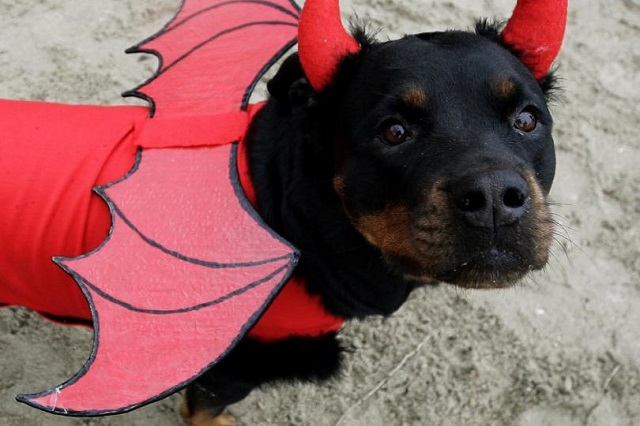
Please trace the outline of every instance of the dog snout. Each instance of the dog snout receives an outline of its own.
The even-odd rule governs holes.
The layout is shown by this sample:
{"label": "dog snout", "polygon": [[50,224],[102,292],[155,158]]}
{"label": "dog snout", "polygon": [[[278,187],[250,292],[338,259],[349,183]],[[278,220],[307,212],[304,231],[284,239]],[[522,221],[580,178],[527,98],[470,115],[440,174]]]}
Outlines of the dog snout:
{"label": "dog snout", "polygon": [[451,208],[469,225],[480,228],[487,228],[496,230],[501,227],[517,223],[526,213],[531,203],[530,191],[527,182],[518,172],[506,170],[491,170],[468,175],[454,182],[450,188],[450,198]]}

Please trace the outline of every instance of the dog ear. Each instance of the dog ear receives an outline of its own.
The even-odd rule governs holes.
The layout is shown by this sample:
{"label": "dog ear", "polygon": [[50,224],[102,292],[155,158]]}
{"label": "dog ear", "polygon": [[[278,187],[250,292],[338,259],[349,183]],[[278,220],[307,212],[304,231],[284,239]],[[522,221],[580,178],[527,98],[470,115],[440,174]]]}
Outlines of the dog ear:
{"label": "dog ear", "polygon": [[267,83],[267,88],[270,96],[284,105],[290,106],[306,104],[313,94],[313,92],[306,78],[297,53],[294,53],[283,62],[275,76]]}
{"label": "dog ear", "polygon": [[561,47],[566,26],[567,16],[567,0],[518,0],[511,17],[499,36],[502,44],[508,47],[530,70],[535,78],[543,85],[553,62],[557,56]]}
{"label": "dog ear", "polygon": [[303,7],[300,19],[298,38],[300,60],[305,73],[312,87],[316,90],[320,90],[330,83],[339,63],[343,58],[360,50],[360,43],[346,31],[341,21],[339,0],[307,0]]}

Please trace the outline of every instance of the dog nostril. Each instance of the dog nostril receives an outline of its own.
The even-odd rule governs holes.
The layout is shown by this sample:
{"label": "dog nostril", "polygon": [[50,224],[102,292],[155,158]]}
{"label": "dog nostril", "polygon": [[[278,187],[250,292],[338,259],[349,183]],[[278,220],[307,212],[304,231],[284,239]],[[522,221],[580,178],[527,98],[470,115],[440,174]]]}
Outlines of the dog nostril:
{"label": "dog nostril", "polygon": [[525,202],[526,197],[524,193],[518,189],[514,188],[508,188],[504,193],[503,197],[503,201],[505,206],[511,208],[518,208],[523,206]]}
{"label": "dog nostril", "polygon": [[467,225],[478,228],[487,228],[496,230],[501,227],[514,224],[525,216],[531,203],[531,195],[527,183],[519,173],[509,170],[489,170],[467,175],[453,182],[450,188],[450,205]]}
{"label": "dog nostril", "polygon": [[467,212],[471,212],[478,211],[484,209],[486,205],[486,201],[485,197],[483,193],[478,191],[472,191],[467,193],[459,199],[457,203],[457,207],[462,211]]}

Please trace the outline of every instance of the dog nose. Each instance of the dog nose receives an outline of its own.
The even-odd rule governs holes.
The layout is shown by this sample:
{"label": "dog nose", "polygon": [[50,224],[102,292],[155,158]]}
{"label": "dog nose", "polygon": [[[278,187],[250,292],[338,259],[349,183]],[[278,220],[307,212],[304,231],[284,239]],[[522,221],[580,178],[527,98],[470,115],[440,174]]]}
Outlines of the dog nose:
{"label": "dog nose", "polygon": [[504,170],[496,170],[477,173],[466,176],[451,185],[451,201],[453,209],[459,213],[467,223],[475,227],[489,228],[496,229],[502,226],[514,224],[524,216],[531,202],[530,194],[528,185],[524,178],[517,172]]}

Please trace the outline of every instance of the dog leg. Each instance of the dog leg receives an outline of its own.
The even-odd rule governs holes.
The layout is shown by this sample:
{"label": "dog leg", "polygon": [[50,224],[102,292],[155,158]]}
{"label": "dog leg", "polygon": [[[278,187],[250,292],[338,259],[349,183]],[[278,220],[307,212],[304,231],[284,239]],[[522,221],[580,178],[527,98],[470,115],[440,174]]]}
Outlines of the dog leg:
{"label": "dog leg", "polygon": [[187,388],[183,404],[180,409],[180,414],[185,424],[189,426],[235,426],[236,422],[233,416],[224,412],[227,406],[242,400],[250,393],[253,387],[243,382],[224,375],[207,373]]}

